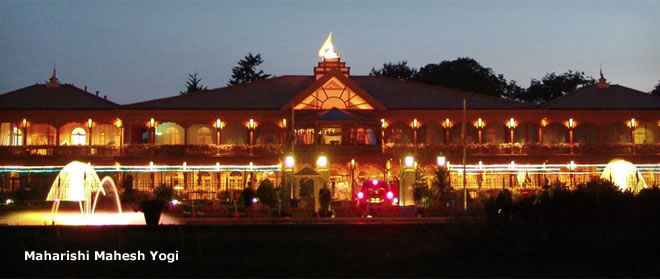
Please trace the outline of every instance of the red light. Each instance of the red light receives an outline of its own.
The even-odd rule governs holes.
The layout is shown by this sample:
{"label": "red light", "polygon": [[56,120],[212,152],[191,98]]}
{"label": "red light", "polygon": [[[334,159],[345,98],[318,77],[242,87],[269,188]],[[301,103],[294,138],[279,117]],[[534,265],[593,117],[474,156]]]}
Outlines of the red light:
{"label": "red light", "polygon": [[375,186],[378,185],[378,181],[376,180],[372,180],[372,184]]}
{"label": "red light", "polygon": [[364,194],[362,192],[358,192],[357,196],[359,200],[360,199],[363,199],[364,198]]}
{"label": "red light", "polygon": [[393,192],[389,191],[388,191],[386,195],[388,199],[392,199],[394,196]]}

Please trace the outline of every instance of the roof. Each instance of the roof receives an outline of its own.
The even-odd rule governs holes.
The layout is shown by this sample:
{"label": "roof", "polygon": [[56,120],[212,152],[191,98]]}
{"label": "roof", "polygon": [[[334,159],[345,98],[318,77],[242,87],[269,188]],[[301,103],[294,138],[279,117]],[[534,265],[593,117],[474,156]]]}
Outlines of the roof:
{"label": "roof", "polygon": [[281,76],[278,77],[225,87],[213,89],[165,98],[158,99],[126,105],[125,108],[140,109],[233,109],[239,110],[250,109],[279,109],[283,106],[292,98],[315,81],[312,76]]}
{"label": "roof", "polygon": [[361,87],[375,98],[382,102],[389,109],[462,109],[463,98],[466,98],[467,107],[471,109],[513,109],[536,108],[535,105],[467,91],[457,90],[387,77],[371,76],[352,76],[351,79],[355,81]]}
{"label": "roof", "polygon": [[320,176],[320,174],[311,168],[307,166],[305,167],[294,174],[296,176]]}
{"label": "roof", "polygon": [[542,105],[544,107],[550,109],[660,109],[660,97],[639,91],[634,89],[619,85],[610,85],[606,88],[602,88],[597,85],[591,85],[583,87],[572,92],[552,100]]}
{"label": "roof", "polygon": [[57,110],[64,109],[114,109],[119,107],[119,105],[104,98],[92,94],[70,84],[61,84],[56,87],[48,87],[44,84],[37,84],[0,95],[0,109],[53,109]]}
{"label": "roof", "polygon": [[[297,98],[303,90],[309,90],[311,85],[316,82],[313,76],[283,76],[264,80],[181,95],[126,105],[125,108],[140,109],[230,109],[234,110],[253,109],[273,110],[282,108],[291,102],[292,98]],[[536,108],[534,104],[525,103],[464,91],[384,77],[366,76],[351,76],[348,80],[353,82],[386,109],[461,109],[464,96],[470,109],[511,109]]]}

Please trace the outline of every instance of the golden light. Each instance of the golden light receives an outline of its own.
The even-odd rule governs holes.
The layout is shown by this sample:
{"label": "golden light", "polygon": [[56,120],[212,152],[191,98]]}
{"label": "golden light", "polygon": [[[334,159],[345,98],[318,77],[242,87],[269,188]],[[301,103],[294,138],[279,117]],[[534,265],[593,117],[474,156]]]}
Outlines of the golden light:
{"label": "golden light", "polygon": [[150,161],[149,166],[149,170],[152,171],[154,170],[154,165],[153,161]]}
{"label": "golden light", "polygon": [[480,161],[478,163],[478,169],[481,169],[479,170],[483,169],[483,163],[484,162]]}
{"label": "golden light", "polygon": [[568,170],[574,171],[576,169],[576,165],[574,161],[572,160],[571,160],[568,167],[570,169]]}
{"label": "golden light", "polygon": [[549,124],[547,118],[543,118],[541,121],[540,125],[542,126],[540,127],[545,127]]}
{"label": "golden light", "polygon": [[511,161],[509,167],[509,169],[514,170],[515,168],[515,161]]}
{"label": "golden light", "polygon": [[447,128],[451,128],[451,124],[452,124],[449,118],[446,118],[443,124],[443,127]]}
{"label": "golden light", "polygon": [[419,127],[419,123],[417,119],[415,118],[414,120],[413,118],[412,127],[416,129],[417,128]]}
{"label": "golden light", "polygon": [[28,127],[28,123],[27,119],[23,118],[25,119],[22,119],[22,124],[21,124],[23,128],[24,128]]}
{"label": "golden light", "polygon": [[481,118],[480,119],[479,117],[475,123],[475,127],[478,128],[482,128],[486,125],[485,124]]}
{"label": "golden light", "polygon": [[317,166],[317,168],[326,168],[328,164],[328,160],[326,156],[324,155],[320,155],[317,160],[316,162]]}
{"label": "golden light", "polygon": [[218,118],[217,120],[216,118],[215,125],[214,127],[218,129],[221,129],[222,127],[222,122],[220,118]]}
{"label": "golden light", "polygon": [[387,129],[387,123],[385,119],[381,119],[381,128],[385,129],[386,127]]}
{"label": "golden light", "polygon": [[567,123],[567,127],[572,129],[573,128],[575,127],[575,120],[574,122],[573,118],[570,118]]}
{"label": "golden light", "polygon": [[386,163],[386,169],[389,170],[391,169],[391,160],[387,160]]}
{"label": "golden light", "polygon": [[635,128],[637,126],[637,122],[636,122],[635,118],[631,118],[629,122],[628,120],[628,127],[633,128]]}
{"label": "golden light", "polygon": [[517,125],[517,124],[514,118],[510,118],[508,122],[507,123],[507,127],[511,129],[516,127]]}
{"label": "golden light", "polygon": [[88,128],[92,128],[93,127],[93,123],[92,119],[88,119],[87,124]]}
{"label": "golden light", "polygon": [[438,156],[437,159],[437,164],[440,168],[441,167],[445,166],[446,162],[446,157],[444,156]]}
{"label": "golden light", "polygon": [[284,161],[286,169],[287,168],[293,168],[295,163],[295,160],[293,156],[290,155],[285,157],[285,161]]}
{"label": "golden light", "polygon": [[405,167],[409,168],[413,168],[415,163],[414,157],[410,155],[404,158],[404,163]]}
{"label": "golden light", "polygon": [[114,123],[117,128],[121,128],[123,125],[123,123],[121,119],[117,118],[116,119]]}
{"label": "golden light", "polygon": [[633,192],[639,192],[641,189],[648,188],[648,184],[635,165],[627,161],[619,159],[616,159],[609,162],[604,169],[601,175],[601,179],[609,180],[623,191],[630,190]]}
{"label": "golden light", "polygon": [[330,32],[327,38],[319,50],[318,55],[320,57],[326,59],[335,59],[340,57],[339,53],[338,52],[334,50],[334,47],[332,39],[332,32]]}
{"label": "golden light", "polygon": [[248,127],[250,129],[254,129],[256,125],[255,121],[253,120],[255,119],[250,119],[248,122],[247,128]]}
{"label": "golden light", "polygon": [[350,167],[353,169],[355,169],[356,163],[355,159],[351,159],[350,163]]}
{"label": "golden light", "polygon": [[216,162],[216,171],[220,171],[220,163],[218,162]]}
{"label": "golden light", "polygon": [[282,128],[286,128],[287,126],[287,121],[284,117],[281,122],[281,126]]}
{"label": "golden light", "polygon": [[155,126],[155,119],[153,118],[151,118],[148,124],[148,125],[150,128],[154,128]]}
{"label": "golden light", "polygon": [[183,171],[187,171],[187,162],[183,162]]}

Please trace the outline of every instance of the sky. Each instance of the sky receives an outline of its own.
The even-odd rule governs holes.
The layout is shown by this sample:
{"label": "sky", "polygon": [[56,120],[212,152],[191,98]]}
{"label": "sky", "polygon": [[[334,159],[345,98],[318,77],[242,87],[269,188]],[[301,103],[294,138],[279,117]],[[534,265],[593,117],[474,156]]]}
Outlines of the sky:
{"label": "sky", "polygon": [[0,0],[0,92],[7,92],[47,80],[56,64],[59,81],[101,92],[114,102],[125,104],[174,95],[183,90],[188,73],[198,72],[203,84],[211,88],[224,87],[231,76],[231,68],[248,52],[261,53],[265,61],[261,68],[267,73],[278,75],[310,75],[319,58],[318,50],[329,32],[333,32],[334,45],[354,75],[367,75],[370,69],[391,61],[407,60],[414,68],[462,57],[472,57],[485,66],[524,86],[550,72],[563,73],[571,68],[597,78],[601,64],[607,81],[648,92],[657,84],[660,76],[660,0],[602,1],[356,1],[126,1],[18,1]]}

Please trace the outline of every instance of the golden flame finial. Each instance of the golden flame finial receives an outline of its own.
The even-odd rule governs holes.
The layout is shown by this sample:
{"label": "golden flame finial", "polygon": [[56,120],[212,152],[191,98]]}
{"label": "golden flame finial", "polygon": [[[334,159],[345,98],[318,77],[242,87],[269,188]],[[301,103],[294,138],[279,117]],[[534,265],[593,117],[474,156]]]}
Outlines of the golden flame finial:
{"label": "golden flame finial", "polygon": [[332,40],[332,32],[330,32],[327,38],[319,50],[319,54],[318,52],[319,57],[321,57],[325,59],[333,59],[338,58],[340,57],[339,53],[334,50],[334,48]]}

